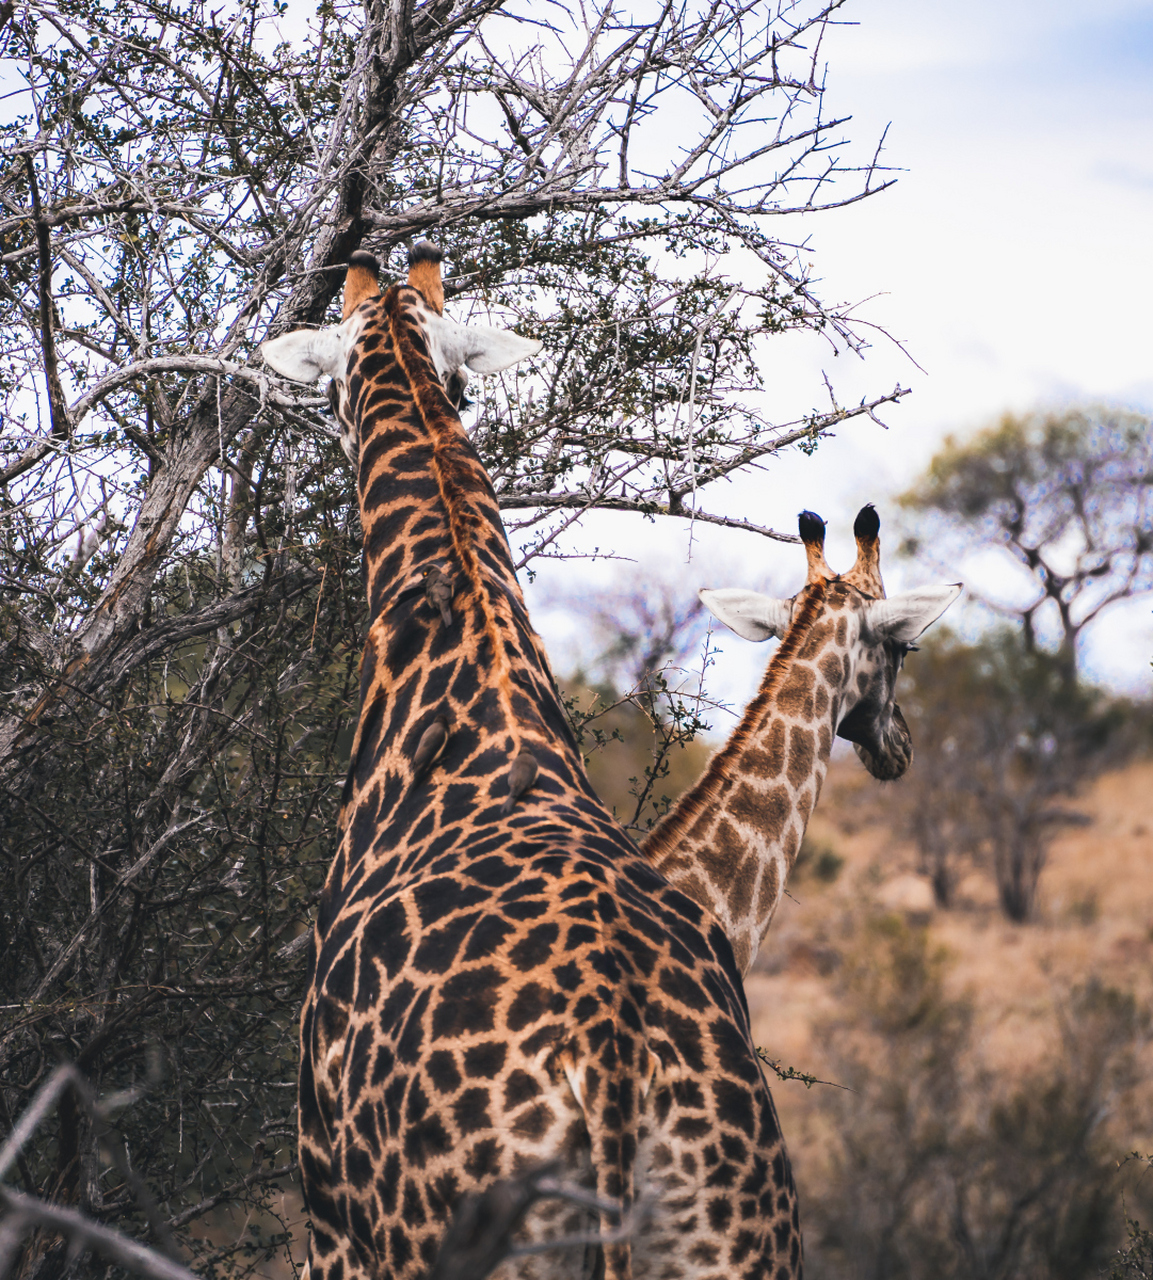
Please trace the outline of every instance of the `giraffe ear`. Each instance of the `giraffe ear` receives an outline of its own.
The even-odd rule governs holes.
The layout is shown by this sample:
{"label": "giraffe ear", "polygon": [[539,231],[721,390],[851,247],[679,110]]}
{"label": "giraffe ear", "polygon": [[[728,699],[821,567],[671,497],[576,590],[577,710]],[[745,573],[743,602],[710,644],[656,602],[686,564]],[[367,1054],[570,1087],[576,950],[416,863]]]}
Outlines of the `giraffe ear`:
{"label": "giraffe ear", "polygon": [[865,626],[870,631],[898,643],[911,644],[959,597],[963,589],[961,583],[940,586],[919,588],[869,603],[865,615]]}
{"label": "giraffe ear", "polygon": [[462,326],[444,317],[433,314],[423,317],[428,332],[434,362],[441,376],[465,365],[474,372],[483,374],[501,371],[538,352],[543,345],[538,341],[524,338],[510,331],[486,326]]}
{"label": "giraffe ear", "polygon": [[315,382],[322,374],[336,375],[343,370],[342,344],[339,332],[334,328],[319,330],[301,330],[281,335],[262,344],[261,353],[266,363],[276,372],[295,381],[309,383]]}
{"label": "giraffe ear", "polygon": [[698,594],[702,602],[717,619],[743,638],[756,642],[765,641],[773,637],[782,637],[789,627],[791,618],[791,601],[776,599],[747,589],[702,589]]}

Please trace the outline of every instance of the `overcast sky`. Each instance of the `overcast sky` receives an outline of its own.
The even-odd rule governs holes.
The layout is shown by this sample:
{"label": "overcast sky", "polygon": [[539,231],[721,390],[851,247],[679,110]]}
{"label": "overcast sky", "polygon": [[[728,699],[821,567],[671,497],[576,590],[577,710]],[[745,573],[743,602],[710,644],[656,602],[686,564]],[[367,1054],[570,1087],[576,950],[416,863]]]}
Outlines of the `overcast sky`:
{"label": "overcast sky", "polygon": [[[916,0],[861,0],[842,11],[859,22],[826,37],[828,111],[854,116],[846,130],[861,157],[889,125],[884,161],[903,170],[894,188],[852,207],[789,222],[782,238],[808,241],[827,298],[865,301],[858,314],[903,341],[923,373],[880,335],[863,361],[843,354],[832,360],[820,340],[787,337],[768,345],[768,370],[778,419],[811,406],[824,369],[844,403],[906,384],[913,393],[883,414],[888,432],[862,419],[807,459],[800,456],[751,475],[709,503],[791,531],[800,506],[813,507],[829,521],[829,558],[835,569],[847,567],[853,556],[850,522],[860,503],[873,500],[886,518],[886,500],[910,484],[948,432],[966,434],[1003,412],[1097,399],[1153,413],[1153,6],[1131,0],[1099,0],[1091,6],[1059,0],[977,0],[943,6]],[[668,525],[610,535],[610,521],[598,540],[637,555],[653,574],[671,560],[679,579],[710,585],[776,585],[783,594],[799,587],[804,563],[798,551],[752,538],[703,531],[691,565],[685,566],[686,538]],[[1147,602],[1107,619],[1091,645],[1090,671],[1117,687],[1147,690],[1153,635]],[[533,595],[534,614],[562,669],[581,648],[581,631],[543,606],[561,577],[547,572]],[[723,689],[733,699],[747,698],[767,654],[730,637],[717,667]],[[888,587],[914,584],[909,572],[889,564]],[[601,565],[592,581],[611,579],[614,569]],[[743,581],[718,581],[722,564]]]}

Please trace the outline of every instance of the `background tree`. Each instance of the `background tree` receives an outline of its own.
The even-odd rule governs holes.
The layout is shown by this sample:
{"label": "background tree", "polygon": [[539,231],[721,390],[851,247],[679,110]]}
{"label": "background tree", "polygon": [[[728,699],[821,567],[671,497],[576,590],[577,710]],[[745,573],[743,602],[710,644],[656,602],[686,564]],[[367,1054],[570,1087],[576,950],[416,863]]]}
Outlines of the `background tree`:
{"label": "background tree", "polygon": [[1058,656],[1027,647],[1019,631],[1003,627],[968,645],[947,632],[928,638],[905,677],[902,705],[918,746],[917,766],[898,800],[940,907],[951,906],[957,875],[965,864],[987,866],[993,873],[1001,906],[1008,919],[1020,922],[1031,917],[1049,845],[1061,828],[1083,820],[1068,802],[1089,780],[1149,740],[1141,715],[1132,707],[1082,683],[1069,684],[1065,665]]}
{"label": "background tree", "polygon": [[1145,416],[1101,406],[1019,417],[1007,413],[998,424],[961,443],[950,437],[921,482],[901,498],[913,525],[903,549],[957,565],[956,554],[1000,547],[1018,571],[1011,576],[986,567],[976,581],[967,582],[967,592],[1020,624],[1025,648],[1031,653],[1047,648],[1055,652],[1064,681],[1072,686],[1077,676],[1080,637],[1108,608],[1122,600],[1153,590],[1153,422]]}
{"label": "background tree", "polygon": [[642,835],[670,808],[675,798],[699,777],[712,750],[699,738],[717,705],[707,694],[706,678],[713,654],[707,614],[694,592],[685,592],[682,584],[656,572],[622,571],[591,600],[559,595],[553,603],[580,619],[584,666],[565,681],[566,699],[594,787],[627,829]]}
{"label": "background tree", "polygon": [[943,633],[932,636],[908,673],[914,692],[901,696],[918,741],[918,762],[903,793],[903,808],[940,906],[950,906],[956,874],[965,859],[986,863],[994,872],[1002,909],[1015,922],[1030,917],[1049,844],[1062,825],[1078,819],[1065,799],[1144,738],[1124,704],[1089,687],[1078,668],[1082,636],[1112,605],[1153,589],[1153,423],[1139,415],[1099,407],[1020,417],[1010,415],[967,441],[948,440],[921,481],[900,499],[909,517],[903,551],[958,568],[969,555],[973,572],[965,572],[967,591],[1009,624],[968,646]]}
{"label": "background tree", "polygon": [[[370,0],[363,8],[324,0],[308,27],[290,26],[285,6],[256,0],[225,10],[199,0],[21,0],[0,18],[5,66],[24,79],[8,97],[0,165],[0,416],[0,853],[7,892],[0,901],[0,1124],[10,1124],[59,1057],[75,1060],[100,1092],[155,1075],[160,1081],[121,1121],[132,1157],[198,1268],[243,1271],[284,1238],[271,1192],[293,1168],[294,1022],[303,989],[305,923],[326,866],[345,759],[363,614],[353,487],[319,393],[278,383],[255,357],[258,342],[283,329],[331,321],[349,253],[365,246],[398,273],[411,240],[432,235],[449,251],[454,315],[475,309],[543,337],[547,352],[531,369],[480,388],[472,429],[524,562],[561,551],[570,529],[593,507],[688,517],[783,535],[709,510],[708,485],[791,444],[813,448],[828,429],[904,393],[778,423],[762,410],[757,344],[787,329],[815,330],[840,349],[864,346],[845,310],[823,302],[795,251],[772,236],[773,215],[834,208],[885,186],[874,159],[845,160],[840,120],[824,117],[820,38],[844,0],[766,6],[657,6],[623,18],[607,3],[544,10],[526,0]],[[18,1165],[22,1185],[108,1221],[126,1217],[132,1203],[83,1114],[65,1109]],[[88,1266],[46,1235],[27,1250],[23,1272],[46,1280]],[[250,1225],[228,1236],[207,1218],[232,1204]]]}

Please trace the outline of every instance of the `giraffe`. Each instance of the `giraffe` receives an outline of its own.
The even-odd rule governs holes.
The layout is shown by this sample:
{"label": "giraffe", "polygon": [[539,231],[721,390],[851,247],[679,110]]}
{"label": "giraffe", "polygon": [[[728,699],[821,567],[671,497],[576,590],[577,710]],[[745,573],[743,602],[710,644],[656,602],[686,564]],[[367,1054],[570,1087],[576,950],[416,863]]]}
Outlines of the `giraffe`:
{"label": "giraffe", "polygon": [[825,778],[834,735],[851,740],[870,774],[886,782],[900,777],[912,762],[912,738],[895,699],[896,678],[913,643],[960,594],[960,584],[922,588],[886,598],[880,571],[879,519],[871,504],[858,513],[854,525],[858,551],[854,566],[842,576],[834,575],[824,557],[824,522],[812,512],[802,512],[798,523],[807,558],[807,581],[798,595],[784,601],[741,589],[701,590],[700,598],[715,616],[742,637],[756,642],[779,636],[781,642],[739,724],[698,781],[642,843],[642,851],[666,879],[715,915],[729,937],[738,969],[746,975],[767,932]]}
{"label": "giraffe", "polygon": [[607,1237],[588,1249],[516,1260],[519,1280],[725,1280],[734,1273],[780,1280],[801,1275],[801,1240],[794,1183],[772,1099],[756,1055],[742,985],[729,940],[714,918],[655,871],[592,792],[540,641],[529,624],[493,488],[455,413],[468,371],[496,371],[535,351],[537,344],[498,330],[461,327],[444,317],[438,251],[421,244],[412,253],[408,282],[380,291],[374,259],[355,254],[347,274],[342,322],[330,330],[287,333],[262,347],[271,369],[302,382],[331,374],[329,396],[357,474],[370,619],[361,670],[361,707],[338,822],[338,847],[319,903],[300,1036],[299,1139],[302,1180],[311,1226],[309,1280],[419,1280],[433,1263],[444,1227],[462,1196],[550,1162],[604,1204],[652,1204],[630,1234],[616,1232],[611,1214],[562,1202],[534,1203],[518,1230],[525,1246],[576,1232]]}

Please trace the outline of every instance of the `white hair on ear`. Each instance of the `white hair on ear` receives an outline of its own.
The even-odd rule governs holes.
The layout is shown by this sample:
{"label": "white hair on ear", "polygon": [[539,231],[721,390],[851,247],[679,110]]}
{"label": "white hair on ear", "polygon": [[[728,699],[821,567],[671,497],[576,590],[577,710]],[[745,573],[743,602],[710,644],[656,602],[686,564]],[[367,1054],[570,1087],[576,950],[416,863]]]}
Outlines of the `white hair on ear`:
{"label": "white hair on ear", "polygon": [[792,606],[790,601],[773,598],[751,590],[734,589],[703,589],[698,592],[699,598],[714,616],[737,634],[750,641],[761,642],[773,637],[782,637],[790,625]]}
{"label": "white hair on ear", "polygon": [[945,585],[919,588],[870,603],[866,610],[865,624],[869,629],[898,643],[911,644],[959,597],[963,589],[961,584]]}
{"label": "white hair on ear", "polygon": [[285,334],[261,344],[261,353],[266,363],[276,372],[295,381],[306,383],[313,383],[323,374],[335,375],[343,371],[344,357],[342,337],[337,329],[329,328],[320,330],[300,330]]}
{"label": "white hair on ear", "polygon": [[510,331],[486,326],[465,326],[432,312],[423,317],[434,362],[441,377],[463,365],[478,373],[491,373],[501,371],[538,352],[542,345],[539,341],[524,338]]}

